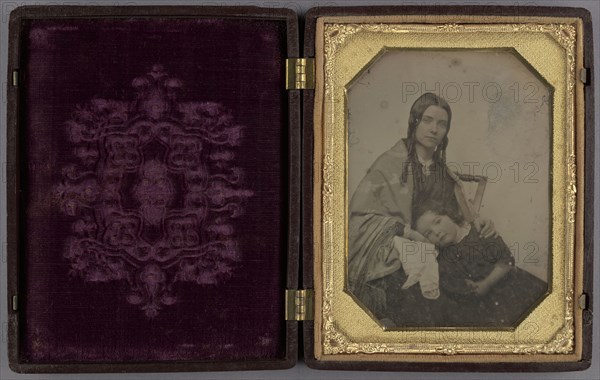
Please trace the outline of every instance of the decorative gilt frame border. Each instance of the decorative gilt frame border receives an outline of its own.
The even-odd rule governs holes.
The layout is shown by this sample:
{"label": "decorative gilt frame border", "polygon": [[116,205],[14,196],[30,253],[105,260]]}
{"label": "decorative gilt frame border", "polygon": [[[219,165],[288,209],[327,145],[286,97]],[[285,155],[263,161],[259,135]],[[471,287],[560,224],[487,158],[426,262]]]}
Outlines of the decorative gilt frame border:
{"label": "decorative gilt frame border", "polygon": [[[325,361],[369,361],[480,362],[579,361],[582,353],[582,311],[577,301],[582,292],[583,252],[584,124],[583,85],[576,74],[583,68],[583,20],[575,18],[537,17],[528,18],[526,23],[515,23],[515,17],[497,16],[436,16],[340,16],[322,17],[317,20],[316,47],[317,84],[315,92],[314,125],[314,183],[313,224],[315,283],[315,358]],[[334,200],[342,197],[347,205],[347,166],[334,159],[335,139],[341,137],[332,132],[333,127],[345,126],[345,120],[340,121],[331,110],[326,109],[326,104],[341,103],[335,92],[346,84],[337,83],[334,66],[335,54],[354,35],[361,32],[392,33],[475,33],[483,30],[504,33],[528,32],[550,35],[565,51],[567,58],[565,120],[564,138],[566,158],[563,172],[559,174],[561,186],[557,191],[553,186],[552,197],[558,192],[565,197],[564,271],[565,312],[563,325],[548,342],[529,344],[485,344],[427,343],[419,344],[368,342],[355,342],[337,326],[332,310],[332,301],[335,294],[333,272],[336,238],[331,226],[340,223]],[[344,250],[347,252],[347,206],[344,213]],[[343,194],[335,191],[341,187],[336,177],[340,172],[344,173]],[[343,145],[342,149],[347,150],[347,138]],[[555,242],[554,235],[551,242],[554,248]],[[554,128],[553,137],[558,133]]]}

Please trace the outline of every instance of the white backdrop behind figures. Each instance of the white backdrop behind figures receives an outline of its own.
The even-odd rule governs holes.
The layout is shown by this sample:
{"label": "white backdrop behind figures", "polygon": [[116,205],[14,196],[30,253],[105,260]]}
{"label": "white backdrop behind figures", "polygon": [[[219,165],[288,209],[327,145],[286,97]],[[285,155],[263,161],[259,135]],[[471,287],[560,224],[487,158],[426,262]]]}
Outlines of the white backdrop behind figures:
{"label": "white backdrop behind figures", "polygon": [[489,179],[480,211],[481,215],[492,219],[498,231],[514,254],[518,266],[547,281],[550,243],[550,167],[551,137],[550,106],[552,90],[512,52],[503,50],[457,51],[423,50],[389,50],[352,82],[348,90],[349,166],[348,190],[350,198],[358,184],[376,158],[406,136],[410,109],[414,101],[425,92],[434,92],[447,100],[452,110],[452,118],[447,151],[447,162],[452,169],[467,174],[486,175]]}

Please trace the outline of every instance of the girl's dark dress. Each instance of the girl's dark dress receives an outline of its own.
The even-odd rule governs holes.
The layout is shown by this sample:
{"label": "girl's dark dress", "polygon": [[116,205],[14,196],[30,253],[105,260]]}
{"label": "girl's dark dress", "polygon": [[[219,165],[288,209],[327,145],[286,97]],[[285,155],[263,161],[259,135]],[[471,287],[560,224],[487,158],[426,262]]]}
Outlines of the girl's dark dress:
{"label": "girl's dark dress", "polygon": [[[387,316],[399,327],[488,327],[493,328],[514,326],[540,301],[547,290],[547,284],[533,275],[515,266],[513,257],[508,247],[500,237],[485,239],[480,237],[473,225],[469,234],[458,243],[440,249],[438,257],[441,296],[435,300],[428,300],[423,297],[418,283],[406,290],[400,289],[407,277],[401,269],[387,278]],[[492,272],[496,263],[505,263],[513,268],[482,296],[473,295],[465,280],[469,279],[475,282],[483,280]]]}
{"label": "girl's dark dress", "polygon": [[[542,298],[548,288],[546,283],[528,272],[514,266],[514,259],[508,247],[500,237],[485,239],[480,237],[473,225],[470,232],[461,242],[440,249],[438,257],[440,276],[440,290],[447,298],[448,305],[444,308],[440,317],[450,326],[463,327],[471,326],[488,327],[508,327],[515,326]],[[474,295],[466,283],[467,279],[477,282],[486,278],[492,271],[497,263],[508,264],[512,268],[505,276],[492,286],[486,294],[479,296]]]}

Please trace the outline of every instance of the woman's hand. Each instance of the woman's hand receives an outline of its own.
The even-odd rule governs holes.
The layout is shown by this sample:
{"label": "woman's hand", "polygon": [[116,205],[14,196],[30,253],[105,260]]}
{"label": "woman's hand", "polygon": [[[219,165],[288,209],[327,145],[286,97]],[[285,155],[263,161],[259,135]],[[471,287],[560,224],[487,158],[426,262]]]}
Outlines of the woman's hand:
{"label": "woman's hand", "polygon": [[497,232],[495,229],[494,223],[490,219],[478,217],[473,222],[476,229],[479,233],[480,237],[484,238],[497,237]]}

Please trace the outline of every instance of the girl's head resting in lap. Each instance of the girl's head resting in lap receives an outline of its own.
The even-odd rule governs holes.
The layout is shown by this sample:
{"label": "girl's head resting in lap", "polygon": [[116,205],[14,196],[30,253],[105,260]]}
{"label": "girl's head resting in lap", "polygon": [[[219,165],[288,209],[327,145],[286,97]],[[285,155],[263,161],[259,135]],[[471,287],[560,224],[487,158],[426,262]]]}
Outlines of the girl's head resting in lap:
{"label": "girl's head resting in lap", "polygon": [[439,202],[435,201],[429,201],[417,206],[414,211],[413,217],[415,229],[432,243],[441,247],[444,247],[458,242],[459,233],[464,220],[462,216],[450,208]]}

